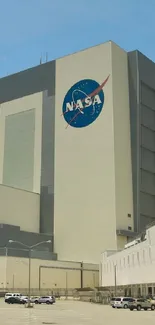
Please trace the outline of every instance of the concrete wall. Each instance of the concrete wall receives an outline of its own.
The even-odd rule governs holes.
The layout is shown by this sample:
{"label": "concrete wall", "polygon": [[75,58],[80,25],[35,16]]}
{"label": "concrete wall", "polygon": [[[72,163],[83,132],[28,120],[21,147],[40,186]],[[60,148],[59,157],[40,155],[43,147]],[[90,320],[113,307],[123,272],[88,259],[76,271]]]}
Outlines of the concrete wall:
{"label": "concrete wall", "polygon": [[146,231],[146,240],[139,243],[131,247],[119,252],[112,251],[110,252],[104,252],[101,259],[102,267],[100,272],[102,272],[101,276],[101,280],[102,286],[114,286],[115,282],[115,265],[116,267],[116,282],[117,286],[125,285],[146,284],[155,283],[155,275],[154,277],[155,271],[155,226],[154,226]]}
{"label": "concrete wall", "polygon": [[23,231],[34,232],[39,232],[39,223],[40,225],[39,217],[40,213],[39,209],[40,201],[40,197],[38,194],[34,193],[9,187],[2,185],[0,185],[0,223],[3,224],[8,224],[16,226],[19,226]]}
{"label": "concrete wall", "polygon": [[42,93],[38,93],[1,104],[0,109],[0,182],[5,185],[12,186],[34,192],[40,193],[41,160],[41,148],[42,126]]}
{"label": "concrete wall", "polygon": [[132,178],[131,151],[130,130],[130,117],[129,96],[128,73],[128,62],[127,53],[118,46],[112,43],[111,54],[112,52],[112,70],[113,112],[114,138],[114,149],[115,157],[114,155],[115,171],[115,194],[116,216],[116,225],[117,229],[128,229],[129,226],[133,232],[134,228],[133,203]]}
{"label": "concrete wall", "polygon": [[[53,213],[54,197],[54,185],[53,181],[54,177],[54,110],[55,78],[55,61],[51,61],[21,72],[0,79],[0,162],[0,183],[4,182],[10,185],[40,193],[40,232],[53,234],[54,212]],[[28,122],[27,127],[25,124],[27,112],[35,109],[35,130],[33,130],[32,124],[32,120]],[[16,125],[18,133],[15,127],[12,131],[9,126],[7,134],[7,152],[5,152],[5,145],[4,140],[6,120]],[[21,115],[24,116],[24,125],[22,121],[22,130],[25,125],[25,133],[21,132],[19,122],[17,124],[18,116],[22,119]],[[17,139],[17,143],[14,141],[11,152],[11,134],[13,130]],[[34,145],[34,155],[30,153]],[[25,157],[27,153],[27,162]],[[27,235],[27,240],[30,238]]]}
{"label": "concrete wall", "polygon": [[[39,290],[50,289],[55,289],[66,288],[70,289],[81,288],[81,267],[80,263],[65,262],[59,261],[42,261],[38,259],[31,259],[31,288]],[[0,285],[1,289],[6,286],[7,290],[12,289],[23,289],[21,288],[28,289],[28,259],[24,258],[6,257],[0,257],[0,270],[3,272],[0,272]],[[98,265],[83,265],[83,287],[93,287],[99,285],[99,278]],[[40,265],[41,267],[40,272],[39,269]],[[47,266],[50,267],[52,268],[47,268]]]}
{"label": "concrete wall", "polygon": [[[129,110],[128,83],[127,60],[127,54],[116,46],[110,42],[66,57],[56,61],[56,92],[55,105],[56,109],[55,116],[55,200],[54,204],[55,222],[55,247],[60,259],[81,260],[88,262],[95,262],[99,261],[100,252],[107,248],[112,249],[117,249],[116,227],[128,230],[128,226],[133,227],[133,215],[131,173]],[[66,127],[66,122],[62,114],[62,107],[65,95],[72,86],[77,82],[86,78],[96,80],[100,85],[110,75],[109,79],[104,88],[105,100],[103,109],[98,119],[93,123],[86,127],[77,128],[75,127]],[[128,221],[128,213],[132,215]]]}
{"label": "concrete wall", "polygon": [[133,185],[134,201],[135,230],[138,231],[145,229],[145,226],[153,221],[155,217],[155,181],[154,177],[155,167],[155,137],[154,133],[155,129],[155,63],[148,59],[148,58],[138,51],[133,51],[128,54],[129,62],[129,73],[130,95],[131,130],[132,154]]}

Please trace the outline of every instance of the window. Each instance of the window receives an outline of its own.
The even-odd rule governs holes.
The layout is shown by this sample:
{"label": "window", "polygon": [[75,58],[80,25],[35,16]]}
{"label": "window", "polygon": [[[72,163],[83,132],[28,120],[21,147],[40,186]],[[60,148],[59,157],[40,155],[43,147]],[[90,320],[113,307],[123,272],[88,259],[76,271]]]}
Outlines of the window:
{"label": "window", "polygon": [[128,265],[130,265],[129,254],[128,256]]}
{"label": "window", "polygon": [[145,264],[145,250],[143,250],[143,261]]}
{"label": "window", "polygon": [[128,230],[130,230],[131,232],[132,228],[131,226],[130,226],[128,226]]}
{"label": "window", "polygon": [[139,264],[139,252],[137,252],[137,260]]}
{"label": "window", "polygon": [[131,214],[128,214],[128,218],[131,218]]}
{"label": "window", "polygon": [[145,299],[137,299],[137,302],[145,302]]}

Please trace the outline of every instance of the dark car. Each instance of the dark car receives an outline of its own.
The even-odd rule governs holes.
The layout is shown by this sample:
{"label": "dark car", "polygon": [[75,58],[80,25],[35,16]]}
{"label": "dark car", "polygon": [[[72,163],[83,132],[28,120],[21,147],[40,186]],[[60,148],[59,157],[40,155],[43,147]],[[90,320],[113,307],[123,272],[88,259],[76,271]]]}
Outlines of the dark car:
{"label": "dark car", "polygon": [[18,297],[9,297],[6,302],[6,303],[11,304],[25,304],[26,303],[25,300],[23,300]]}

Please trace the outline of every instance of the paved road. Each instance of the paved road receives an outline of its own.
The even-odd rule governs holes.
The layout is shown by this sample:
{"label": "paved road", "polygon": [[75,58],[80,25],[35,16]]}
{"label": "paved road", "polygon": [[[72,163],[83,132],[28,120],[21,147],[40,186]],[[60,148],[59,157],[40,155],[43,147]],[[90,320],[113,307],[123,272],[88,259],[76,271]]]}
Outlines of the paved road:
{"label": "paved road", "polygon": [[29,325],[27,324],[38,325],[48,324],[55,325],[94,325],[119,325],[121,324],[130,325],[134,324],[139,325],[146,325],[147,321],[151,325],[155,325],[155,311],[142,311],[138,312],[136,311],[132,312],[128,310],[115,310],[108,306],[96,305],[94,304],[70,301],[58,301],[55,305],[49,306],[44,305],[36,306],[32,309],[27,309],[23,306],[13,305],[14,306],[9,306],[5,304],[1,300],[0,305],[0,314],[1,324],[6,325]]}

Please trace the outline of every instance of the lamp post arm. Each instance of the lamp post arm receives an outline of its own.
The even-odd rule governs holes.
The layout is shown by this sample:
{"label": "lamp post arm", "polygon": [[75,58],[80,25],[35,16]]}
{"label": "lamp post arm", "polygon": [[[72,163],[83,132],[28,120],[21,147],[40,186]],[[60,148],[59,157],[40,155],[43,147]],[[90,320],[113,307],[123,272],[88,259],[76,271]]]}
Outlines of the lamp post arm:
{"label": "lamp post arm", "polygon": [[16,243],[28,249],[30,249],[30,246],[27,245],[19,241],[13,241],[13,240],[8,243]]}
{"label": "lamp post arm", "polygon": [[44,241],[40,242],[29,247],[29,249],[32,249],[43,244],[48,243],[47,241]]}

